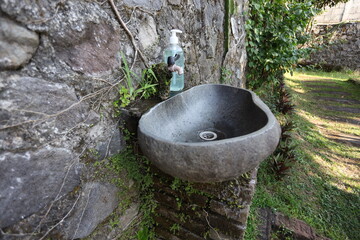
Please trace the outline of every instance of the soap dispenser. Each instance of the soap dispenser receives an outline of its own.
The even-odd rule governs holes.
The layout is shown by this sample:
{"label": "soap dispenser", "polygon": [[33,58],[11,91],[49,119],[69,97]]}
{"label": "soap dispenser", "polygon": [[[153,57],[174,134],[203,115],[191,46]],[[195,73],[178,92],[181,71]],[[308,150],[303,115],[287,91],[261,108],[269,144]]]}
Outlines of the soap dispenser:
{"label": "soap dispenser", "polygon": [[173,92],[177,92],[183,90],[184,86],[184,53],[182,49],[178,44],[179,40],[176,34],[178,33],[182,33],[182,31],[177,29],[173,29],[172,31],[171,29],[171,35],[169,43],[170,43],[168,47],[164,50],[164,61],[168,66],[169,70],[172,72],[172,76],[170,86],[170,91]]}

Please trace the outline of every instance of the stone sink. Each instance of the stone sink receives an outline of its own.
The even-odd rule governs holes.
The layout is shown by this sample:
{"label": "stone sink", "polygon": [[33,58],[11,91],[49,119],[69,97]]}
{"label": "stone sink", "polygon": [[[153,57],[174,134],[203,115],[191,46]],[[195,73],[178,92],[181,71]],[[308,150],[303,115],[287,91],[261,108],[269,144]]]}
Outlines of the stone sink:
{"label": "stone sink", "polygon": [[184,180],[195,182],[218,182],[232,179],[255,168],[274,151],[279,141],[281,130],[278,122],[267,106],[251,91],[226,85],[214,84],[204,84],[192,88],[156,105],[143,115],[139,121],[138,134],[140,147],[145,156],[157,167],[166,173]]}

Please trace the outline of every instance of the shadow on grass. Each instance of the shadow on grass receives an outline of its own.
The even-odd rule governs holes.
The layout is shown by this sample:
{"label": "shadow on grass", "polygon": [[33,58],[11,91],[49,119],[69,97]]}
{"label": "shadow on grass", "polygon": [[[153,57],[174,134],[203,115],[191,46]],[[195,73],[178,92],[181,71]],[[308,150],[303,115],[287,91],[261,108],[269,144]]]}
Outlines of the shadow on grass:
{"label": "shadow on grass", "polygon": [[[332,173],[318,161],[314,159],[314,152],[319,151],[318,147],[314,149],[308,148],[305,151],[301,146],[296,153],[298,161],[282,181],[278,181],[264,161],[261,167],[258,176],[258,181],[257,190],[253,201],[253,208],[270,207],[287,215],[303,220],[316,229],[319,233],[331,238],[340,240],[349,239],[359,239],[358,230],[360,227],[360,217],[359,213],[360,205],[360,190],[352,183],[359,183],[359,180],[353,177],[342,177],[342,179]],[[331,151],[331,146],[320,145],[321,151]],[[300,119],[309,125],[313,125],[304,119]],[[299,142],[300,146],[303,143]],[[352,182],[350,184],[345,182]],[[311,142],[307,144],[311,145]],[[342,163],[347,164],[347,162]]]}
{"label": "shadow on grass", "polygon": [[[360,191],[357,177],[342,176],[348,173],[342,173],[342,168],[359,170],[348,165],[349,154],[354,158],[358,152],[356,147],[349,146],[344,143],[339,143],[322,135],[318,130],[316,124],[312,123],[303,116],[297,115],[297,121],[301,128],[299,130],[303,133],[302,140],[307,142],[305,145],[308,152],[306,155],[311,167],[308,173],[312,179],[313,185],[317,190],[317,201],[321,210],[318,212],[319,220],[330,226],[336,226],[335,229],[344,233],[346,238],[353,239],[359,239],[358,231],[360,228],[360,216],[359,212],[360,206]],[[304,93],[305,94],[298,104],[299,109],[310,104],[313,107],[307,107],[302,111],[305,111],[307,116],[313,116],[323,120],[325,116],[336,116],[336,115],[354,117],[354,114],[345,114],[341,112],[331,112],[319,110],[319,102],[313,100],[315,95],[309,91]],[[350,92],[353,97],[358,95],[360,89],[353,89],[352,85],[346,82],[339,82],[343,88],[342,90]],[[324,159],[323,153],[329,156],[335,154],[340,158],[334,159],[330,158],[324,161],[330,161],[330,166],[322,161],[315,158]],[[306,89],[305,82],[298,81],[301,87]],[[349,172],[350,175],[359,176],[353,172]],[[324,229],[327,232],[331,229]]]}
{"label": "shadow on grass", "polygon": [[[258,183],[252,207],[256,208],[269,207],[290,216],[303,220],[323,234],[332,239],[344,240],[349,239],[359,239],[360,219],[360,192],[358,175],[359,157],[359,148],[336,142],[323,136],[316,124],[308,119],[320,121],[329,117],[341,119],[346,123],[351,124],[350,118],[357,124],[357,115],[349,113],[343,114],[319,109],[319,101],[315,101],[310,90],[301,80],[291,79],[294,85],[290,87],[296,106],[296,113],[292,117],[297,125],[297,136],[293,139],[299,144],[296,153],[297,161],[288,174],[282,181],[277,181],[275,175],[270,170],[269,163],[265,160],[261,165],[258,176]],[[351,98],[357,98],[360,94],[360,89],[349,89],[348,83],[341,81],[335,81],[347,91],[351,92]],[[311,80],[317,81],[322,79],[313,77]],[[327,77],[327,81],[332,80]]]}

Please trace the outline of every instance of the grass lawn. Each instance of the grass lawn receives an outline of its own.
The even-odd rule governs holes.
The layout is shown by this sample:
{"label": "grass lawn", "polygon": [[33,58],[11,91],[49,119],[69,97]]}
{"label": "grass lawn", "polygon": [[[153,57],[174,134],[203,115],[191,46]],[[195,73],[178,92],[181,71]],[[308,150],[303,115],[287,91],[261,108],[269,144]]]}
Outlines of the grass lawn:
{"label": "grass lawn", "polygon": [[359,74],[351,73],[326,73],[320,72],[298,71],[291,75],[287,73],[285,82],[292,97],[292,101],[295,105],[295,111],[291,116],[296,126],[292,140],[297,146],[295,151],[296,161],[286,176],[279,181],[269,167],[269,161],[265,161],[261,164],[258,176],[258,181],[250,215],[245,239],[256,239],[256,226],[258,222],[256,208],[269,207],[284,214],[304,221],[315,228],[318,233],[329,238],[341,240],[352,239],[360,239],[360,144],[360,86],[346,80],[350,78],[359,79]]}

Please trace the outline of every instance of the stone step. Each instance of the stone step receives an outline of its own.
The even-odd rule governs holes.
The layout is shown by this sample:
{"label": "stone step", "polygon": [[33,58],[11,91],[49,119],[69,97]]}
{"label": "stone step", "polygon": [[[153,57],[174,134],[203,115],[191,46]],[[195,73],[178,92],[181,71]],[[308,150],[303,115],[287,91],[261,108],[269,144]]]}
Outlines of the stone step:
{"label": "stone step", "polygon": [[315,84],[313,83],[318,84],[316,83],[323,84],[337,84],[337,82],[333,81],[329,81],[325,80],[323,81],[319,80],[315,80],[313,81],[306,81],[302,82],[306,85],[307,84]]}
{"label": "stone step", "polygon": [[[285,228],[291,231],[291,239],[300,240],[331,240],[316,233],[314,229],[304,222],[300,220],[286,216],[279,212],[274,212],[268,208],[260,208],[258,211],[260,222],[258,226],[259,231],[259,235],[257,239],[262,240],[268,240],[273,239],[273,235],[279,230]],[[285,239],[284,236],[278,236],[278,239]]]}
{"label": "stone step", "polygon": [[335,102],[345,104],[351,105],[356,104],[360,104],[360,101],[359,100],[351,99],[342,98],[328,97],[315,97],[313,98],[317,100],[328,101]]}
{"label": "stone step", "polygon": [[324,105],[320,107],[327,109],[328,110],[340,112],[355,113],[360,113],[360,108],[354,108],[348,107],[336,106],[328,105]]}
{"label": "stone step", "polygon": [[336,142],[342,143],[353,146],[358,147],[360,148],[360,136],[353,135],[341,133],[328,133],[326,134],[325,134],[327,138]]}
{"label": "stone step", "polygon": [[338,89],[342,87],[337,86],[321,85],[309,84],[305,84],[306,87],[313,88],[318,88],[325,89],[325,88]]}
{"label": "stone step", "polygon": [[349,124],[358,125],[360,126],[360,119],[352,119],[332,116],[324,116],[326,117],[322,117],[325,119],[338,122]]}
{"label": "stone step", "polygon": [[351,93],[343,91],[335,91],[319,90],[312,90],[308,92],[312,93],[325,94],[335,95],[348,96],[352,95],[351,94]]}

